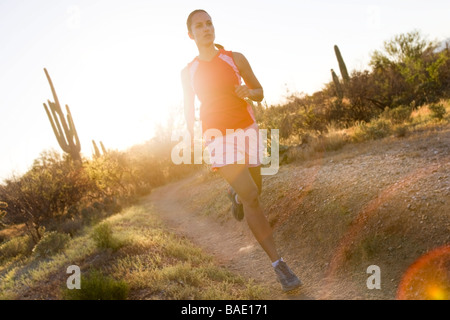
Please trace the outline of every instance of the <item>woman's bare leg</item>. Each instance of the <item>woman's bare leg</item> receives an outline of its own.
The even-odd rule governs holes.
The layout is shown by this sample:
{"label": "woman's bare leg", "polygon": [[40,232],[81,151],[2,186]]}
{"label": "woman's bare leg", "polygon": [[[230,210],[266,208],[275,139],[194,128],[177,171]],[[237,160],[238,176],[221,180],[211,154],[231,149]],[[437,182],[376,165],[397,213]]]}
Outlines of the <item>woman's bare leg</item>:
{"label": "woman's bare leg", "polygon": [[[262,184],[261,167],[259,166],[257,167],[248,167],[250,173],[258,189],[258,195],[261,195],[262,189]],[[238,196],[239,202],[240,204],[241,202]],[[232,188],[231,185],[230,188]]]}
{"label": "woman's bare leg", "polygon": [[262,189],[262,184],[261,167],[259,166],[257,167],[250,167],[248,168],[251,175],[258,189],[258,194],[261,195]]}
{"label": "woman's bare leg", "polygon": [[252,177],[248,168],[244,165],[236,164],[232,164],[219,169],[219,172],[235,191],[243,205],[247,222],[252,232],[256,239],[267,254],[272,262],[279,260],[280,258],[273,239],[272,230],[264,214],[259,201],[259,189]]}

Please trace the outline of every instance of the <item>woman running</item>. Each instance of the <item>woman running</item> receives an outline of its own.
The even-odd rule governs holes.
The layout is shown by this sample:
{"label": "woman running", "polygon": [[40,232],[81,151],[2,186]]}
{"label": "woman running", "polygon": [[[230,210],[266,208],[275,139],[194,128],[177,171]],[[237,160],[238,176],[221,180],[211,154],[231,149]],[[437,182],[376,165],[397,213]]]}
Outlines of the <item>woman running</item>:
{"label": "woman running", "polygon": [[221,46],[215,44],[215,30],[210,15],[204,10],[194,10],[187,19],[188,36],[196,43],[199,54],[181,73],[184,95],[184,103],[185,115],[188,129],[192,138],[194,134],[195,111],[194,104],[196,95],[201,103],[200,110],[203,137],[206,143],[212,170],[217,171],[230,185],[228,192],[232,205],[232,213],[237,220],[242,220],[245,212],[246,221],[256,239],[271,260],[276,274],[284,292],[298,288],[302,283],[278,254],[274,241],[271,228],[263,212],[259,199],[262,183],[260,167],[261,163],[262,145],[254,115],[251,107],[245,99],[250,99],[254,101],[262,101],[264,96],[263,89],[253,72],[248,61],[242,53],[227,51]]}

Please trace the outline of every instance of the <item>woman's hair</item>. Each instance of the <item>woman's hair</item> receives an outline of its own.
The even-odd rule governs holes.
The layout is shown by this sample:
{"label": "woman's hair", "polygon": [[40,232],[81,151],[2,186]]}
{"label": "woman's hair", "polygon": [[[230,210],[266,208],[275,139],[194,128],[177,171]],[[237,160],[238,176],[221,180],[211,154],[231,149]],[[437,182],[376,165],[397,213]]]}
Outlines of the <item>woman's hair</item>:
{"label": "woman's hair", "polygon": [[189,15],[187,19],[187,24],[188,32],[191,33],[192,33],[192,28],[191,28],[193,16],[197,13],[202,12],[208,14],[205,10],[201,9],[197,9],[197,10],[192,11]]}
{"label": "woman's hair", "polygon": [[[192,28],[191,28],[193,16],[197,13],[203,12],[209,15],[205,10],[201,9],[197,9],[197,10],[192,11],[189,15],[187,19],[187,28],[189,33],[192,33]],[[220,49],[224,49],[224,47],[222,45],[218,44],[214,44],[216,48]]]}

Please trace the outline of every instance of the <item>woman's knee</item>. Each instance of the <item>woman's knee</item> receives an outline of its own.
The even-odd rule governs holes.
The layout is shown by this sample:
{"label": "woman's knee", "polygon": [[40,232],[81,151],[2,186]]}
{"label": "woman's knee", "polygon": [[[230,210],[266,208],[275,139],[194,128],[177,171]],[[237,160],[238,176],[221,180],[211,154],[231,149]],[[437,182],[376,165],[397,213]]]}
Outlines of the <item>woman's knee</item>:
{"label": "woman's knee", "polygon": [[252,208],[257,208],[259,205],[259,193],[257,187],[253,188],[244,194],[238,196],[244,205]]}

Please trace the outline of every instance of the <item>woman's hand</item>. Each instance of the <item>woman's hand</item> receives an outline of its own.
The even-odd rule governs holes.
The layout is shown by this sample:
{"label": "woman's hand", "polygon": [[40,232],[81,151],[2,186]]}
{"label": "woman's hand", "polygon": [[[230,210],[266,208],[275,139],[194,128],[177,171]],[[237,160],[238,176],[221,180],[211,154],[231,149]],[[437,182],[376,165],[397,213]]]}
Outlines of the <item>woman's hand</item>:
{"label": "woman's hand", "polygon": [[236,93],[239,97],[244,99],[249,98],[254,101],[261,102],[264,98],[264,94],[263,89],[261,85],[254,74],[247,59],[242,54],[237,52],[233,52],[233,58],[245,83],[251,87],[244,86],[236,86]]}
{"label": "woman's hand", "polygon": [[249,89],[246,85],[243,85],[239,86],[235,86],[235,92],[239,98],[243,99],[250,98],[251,93],[251,89]]}
{"label": "woman's hand", "polygon": [[242,99],[244,99],[248,98],[255,101],[260,101],[262,100],[264,96],[262,88],[254,89],[250,89],[245,85],[240,85],[242,86],[237,86],[235,87],[235,91],[238,97]]}
{"label": "woman's hand", "polygon": [[255,101],[260,101],[262,100],[264,96],[263,89],[261,88],[255,89],[251,89],[246,86],[247,85],[243,85],[241,86],[236,86],[235,89],[236,94],[242,99],[244,99],[248,98]]}

